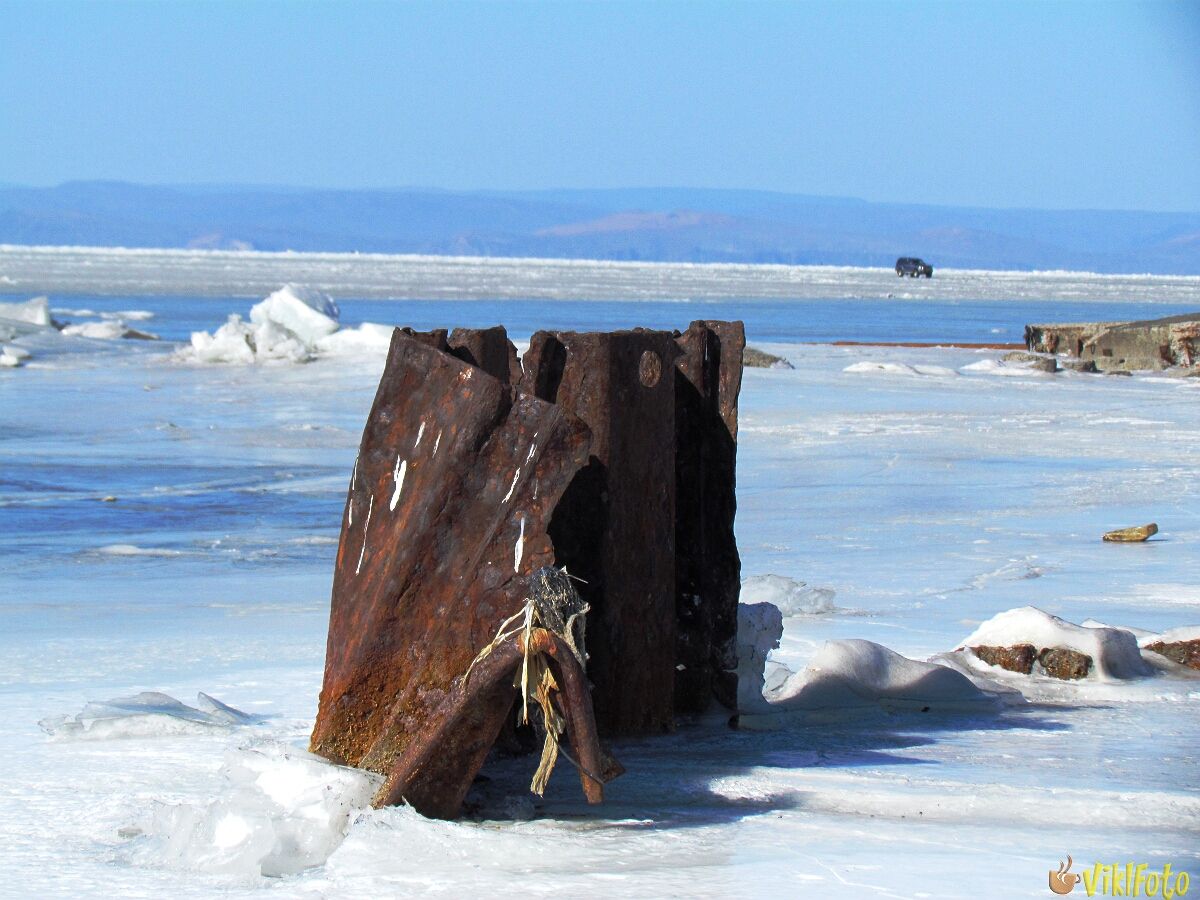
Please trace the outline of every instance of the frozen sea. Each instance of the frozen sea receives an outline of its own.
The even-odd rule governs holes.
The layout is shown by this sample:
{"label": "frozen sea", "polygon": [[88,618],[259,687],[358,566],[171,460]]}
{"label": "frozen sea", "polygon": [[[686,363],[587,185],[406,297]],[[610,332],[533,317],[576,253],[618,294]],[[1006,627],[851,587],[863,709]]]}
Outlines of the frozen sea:
{"label": "frozen sea", "polygon": [[[47,333],[17,340],[33,354],[21,367],[0,371],[0,897],[343,897],[425,895],[1022,897],[1047,895],[1047,873],[1071,854],[1077,872],[1097,862],[1167,864],[1200,875],[1200,680],[1177,674],[1127,681],[1021,685],[1030,703],[987,714],[867,714],[764,733],[730,730],[721,722],[683,723],[674,736],[613,746],[629,773],[611,784],[604,807],[585,807],[568,766],[559,767],[544,801],[529,797],[525,760],[490,767],[474,821],[428,822],[406,809],[363,809],[364,781],[304,758],[321,681],[330,583],[346,483],[384,356],[378,347],[297,364],[199,365],[177,354],[192,330],[210,331],[295,274],[231,256],[209,290],[153,292],[183,282],[173,257],[106,255],[87,281],[76,255],[2,249],[0,267],[11,302],[48,290],[56,319],[81,323],[119,314],[162,341],[98,340]],[[824,286],[792,295],[671,293],[638,269],[561,290],[557,300],[481,282],[421,300],[365,299],[406,290],[366,289],[332,265],[302,259],[341,304],[343,321],[431,327],[504,323],[519,342],[537,328],[683,327],[694,318],[744,318],[750,343],[791,360],[794,370],[747,370],[741,400],[737,526],[745,576],[776,574],[832,593],[832,611],[788,617],[776,660],[798,669],[829,639],[867,638],[917,660],[952,650],[983,621],[1009,608],[1032,605],[1077,623],[1089,618],[1156,631],[1200,623],[1200,379],[994,373],[998,351],[829,346],[829,340],[1018,342],[1027,321],[1134,319],[1200,309],[1200,279],[1107,280],[1101,276],[989,273],[900,285],[910,297],[893,296],[885,270],[821,270],[788,278]],[[92,730],[45,732],[38,723],[149,690],[195,705],[200,691],[249,714],[248,720],[95,711]],[[1154,520],[1162,533],[1141,546],[1101,544],[1102,531]],[[511,278],[551,293],[563,269],[526,262]],[[213,267],[221,255],[190,254],[188,265]]]}

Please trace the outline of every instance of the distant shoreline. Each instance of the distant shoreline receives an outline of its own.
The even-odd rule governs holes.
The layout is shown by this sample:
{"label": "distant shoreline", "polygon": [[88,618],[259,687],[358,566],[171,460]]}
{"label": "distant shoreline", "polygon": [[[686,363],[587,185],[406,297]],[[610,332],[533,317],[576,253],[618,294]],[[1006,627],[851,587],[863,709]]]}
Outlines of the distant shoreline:
{"label": "distant shoreline", "polygon": [[262,297],[287,282],[303,283],[342,298],[415,300],[653,300],[657,301],[754,300],[805,300],[1054,301],[1194,305],[1200,311],[1200,275],[1121,275],[1063,271],[1011,271],[936,268],[933,279],[898,278],[890,268],[728,263],[674,263],[542,258],[88,247],[0,245],[0,294],[14,296],[48,293],[123,296],[197,296]]}

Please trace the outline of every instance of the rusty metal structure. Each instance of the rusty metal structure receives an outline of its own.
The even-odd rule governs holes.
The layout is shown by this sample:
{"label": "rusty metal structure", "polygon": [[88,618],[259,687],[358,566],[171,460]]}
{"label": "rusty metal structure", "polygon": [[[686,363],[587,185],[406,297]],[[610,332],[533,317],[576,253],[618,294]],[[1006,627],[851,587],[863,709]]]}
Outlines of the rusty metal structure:
{"label": "rusty metal structure", "polygon": [[[563,724],[588,802],[600,802],[604,783],[621,770],[600,745],[601,738],[668,731],[679,714],[700,712],[717,699],[733,705],[739,561],[733,531],[737,415],[744,337],[741,323],[695,322],[683,334],[640,329],[613,333],[537,332],[521,363],[503,328],[395,332],[350,481],[336,563],[324,680],[310,748],[331,760],[385,774],[376,805],[407,802],[425,815],[452,818],[516,706],[528,708],[530,659],[536,662],[545,714]],[[571,636],[532,615],[535,574],[549,565],[569,572],[586,616],[586,657],[575,651]]]}

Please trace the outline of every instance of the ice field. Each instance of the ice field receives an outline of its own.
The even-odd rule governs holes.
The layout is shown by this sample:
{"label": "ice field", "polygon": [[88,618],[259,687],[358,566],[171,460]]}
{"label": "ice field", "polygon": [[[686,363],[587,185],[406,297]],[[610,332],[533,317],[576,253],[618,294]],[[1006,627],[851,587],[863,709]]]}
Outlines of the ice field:
{"label": "ice field", "polygon": [[729,298],[820,299],[865,298],[1137,302],[1149,306],[1174,303],[1196,304],[1200,296],[1200,276],[1108,275],[1074,272],[1008,272],[938,269],[933,279],[899,279],[891,268],[677,263],[370,254],[14,246],[0,244],[0,290],[8,292],[144,295],[260,297],[291,281],[343,297],[441,299],[552,299],[721,300]]}
{"label": "ice field", "polygon": [[[1018,342],[1026,321],[1147,317],[1200,309],[1200,279],[938,272],[932,281],[901,281],[887,270],[797,270],[797,282],[749,267],[673,267],[665,286],[635,266],[490,260],[475,283],[441,293],[424,284],[464,285],[466,261],[314,257],[283,268],[277,255],[0,249],[5,303],[48,292],[51,316],[76,325],[119,321],[162,340],[124,340],[31,326],[0,340],[29,354],[0,376],[0,897],[236,897],[491,896],[886,897],[1047,896],[1047,874],[1070,854],[1078,872],[1096,862],[1168,864],[1200,876],[1200,676],[1171,668],[1142,668],[1132,634],[1107,673],[1076,683],[968,670],[1002,699],[977,706],[953,691],[929,698],[930,711],[889,701],[890,674],[924,661],[963,667],[955,648],[1000,613],[1030,605],[1078,626],[1088,620],[1157,632],[1200,624],[1200,379],[1000,372],[998,351],[828,346],[830,339]],[[684,724],[668,738],[620,741],[612,748],[629,772],[609,785],[606,805],[586,807],[570,767],[561,764],[543,801],[527,793],[533,759],[488,764],[468,822],[429,822],[407,809],[369,810],[370,777],[306,757],[322,673],[330,583],[346,482],[383,360],[385,325],[506,325],[519,342],[537,328],[683,327],[694,318],[745,318],[751,344],[791,360],[794,370],[746,370],[741,399],[737,525],[746,600],[780,605],[784,637],[766,665],[769,694],[795,700],[790,716],[732,731],[723,716]],[[221,328],[288,280],[331,292],[340,307],[342,338],[260,359],[203,362],[189,335]],[[825,710],[822,681],[870,662],[881,681],[854,681],[861,702]],[[1102,544],[1102,531],[1155,520],[1162,531],[1145,545]],[[560,301],[538,300],[537,289],[576,265]],[[868,640],[904,656],[850,659]],[[404,282],[426,300],[374,301]]]}

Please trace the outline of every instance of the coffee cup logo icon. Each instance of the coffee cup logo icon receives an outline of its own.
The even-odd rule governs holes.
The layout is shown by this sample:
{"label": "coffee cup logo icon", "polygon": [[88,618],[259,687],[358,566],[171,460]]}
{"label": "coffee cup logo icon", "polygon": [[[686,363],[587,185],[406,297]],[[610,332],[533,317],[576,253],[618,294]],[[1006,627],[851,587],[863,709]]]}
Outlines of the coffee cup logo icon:
{"label": "coffee cup logo icon", "polygon": [[1057,871],[1052,870],[1048,872],[1049,889],[1055,894],[1064,895],[1070,893],[1081,879],[1080,875],[1069,872],[1073,862],[1072,857],[1068,855],[1066,863],[1061,862]]}

